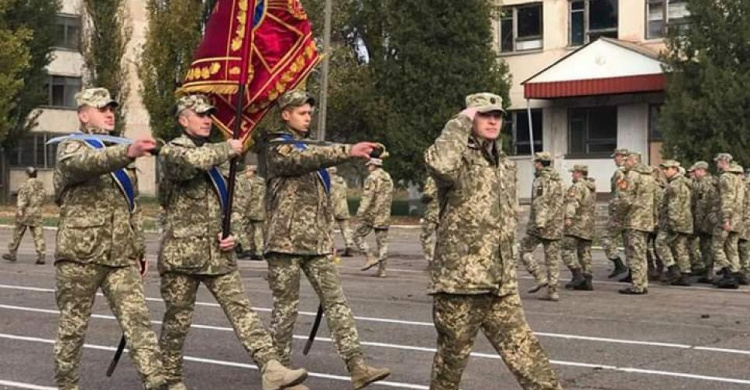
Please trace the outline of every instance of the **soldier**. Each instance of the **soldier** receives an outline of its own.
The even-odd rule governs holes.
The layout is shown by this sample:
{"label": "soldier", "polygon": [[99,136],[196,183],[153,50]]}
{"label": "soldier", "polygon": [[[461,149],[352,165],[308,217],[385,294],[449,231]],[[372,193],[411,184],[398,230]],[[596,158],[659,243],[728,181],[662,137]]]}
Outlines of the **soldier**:
{"label": "soldier", "polygon": [[[529,273],[534,276],[536,283],[528,292],[533,294],[546,286],[548,290],[547,296],[541,299],[553,301],[559,301],[557,289],[559,273],[560,251],[560,242],[562,236],[565,212],[564,205],[564,186],[561,178],[552,166],[553,160],[549,152],[540,152],[535,154],[533,161],[536,175],[532,185],[532,201],[531,210],[527,227],[527,234],[521,242],[520,247],[520,258]],[[546,271],[542,271],[534,259],[533,254],[534,249],[541,244],[544,248],[544,252]]]}
{"label": "soldier", "polygon": [[693,226],[696,238],[699,242],[700,252],[700,262],[693,265],[693,274],[699,277],[698,283],[711,283],[714,279],[710,276],[713,272],[713,259],[711,251],[711,241],[717,218],[715,207],[717,198],[717,179],[708,172],[708,163],[704,161],[698,161],[689,168],[693,170]]}
{"label": "soldier", "polygon": [[339,228],[345,244],[345,249],[341,256],[344,257],[352,257],[354,245],[353,234],[349,224],[350,215],[348,203],[348,188],[345,179],[337,174],[337,169],[334,165],[334,167],[327,168],[331,178],[331,192],[330,196],[333,207],[333,212],[335,221]]}
{"label": "soldier", "polygon": [[432,177],[427,177],[422,196],[420,200],[423,204],[425,209],[424,215],[420,221],[422,231],[420,237],[420,241],[428,264],[428,268],[431,267],[434,255],[435,247],[435,233],[437,229],[439,220],[439,204],[436,184]]}
{"label": "soldier", "polygon": [[[250,225],[247,215],[250,208],[251,182],[247,176],[247,166],[242,162],[238,162],[237,167],[237,175],[235,184],[234,203],[233,208],[236,212],[232,213],[232,219],[231,224],[234,226],[240,226],[243,228],[237,229],[237,234],[235,238],[237,244],[235,248],[238,259],[243,259],[251,256],[251,251],[247,249],[252,247],[249,225]],[[224,169],[222,175],[228,175],[228,170]]]}
{"label": "soldier", "polygon": [[718,288],[733,289],[738,288],[737,274],[740,270],[738,247],[739,235],[743,229],[744,186],[742,177],[743,171],[741,166],[732,163],[733,159],[729,153],[719,153],[714,160],[720,173],[718,188],[717,207],[717,222],[714,230],[712,242],[712,252],[714,260],[714,267],[723,277],[715,282]]}
{"label": "soldier", "polygon": [[628,153],[628,149],[616,149],[611,156],[615,164],[616,168],[610,180],[611,191],[608,206],[608,222],[606,231],[606,235],[603,239],[603,248],[608,259],[614,264],[614,268],[608,277],[613,278],[628,271],[623,262],[618,249],[617,239],[621,238],[624,244],[623,214],[622,210],[619,206],[619,188],[625,177],[623,165]]}
{"label": "soldier", "polygon": [[139,270],[139,261],[144,261],[145,249],[141,211],[138,203],[137,176],[134,162],[137,158],[149,155],[156,147],[155,141],[149,137],[139,138],[130,145],[107,146],[94,136],[101,134],[107,135],[115,129],[115,110],[118,105],[104,88],[91,88],[76,95],[81,133],[93,135],[89,138],[70,138],[60,143],[53,177],[56,203],[60,206],[60,217],[55,256],[56,280],[56,298],[59,314],[55,349],[55,380],[61,390],[79,389],[79,366],[85,334],[97,291],[101,288],[128,342],[131,358],[146,389],[166,389],[160,353],[155,334],[152,330]]}
{"label": "soldier", "polygon": [[266,186],[265,179],[257,175],[257,165],[249,165],[245,175],[250,183],[250,191],[249,208],[247,211],[248,220],[247,229],[247,234],[250,240],[251,260],[263,260],[264,246],[264,226],[266,217],[265,200]]}
{"label": "soldier", "polygon": [[[364,184],[364,189],[361,202],[357,213],[358,223],[354,236],[354,241],[359,249],[365,253],[367,260],[361,269],[365,271],[378,264],[376,276],[385,278],[388,246],[387,239],[393,192],[393,182],[390,176],[382,167],[382,160],[378,158],[371,158],[367,163],[369,174]],[[378,250],[377,258],[373,255],[364,239],[374,229]]]}
{"label": "soldier", "polygon": [[618,183],[619,200],[623,215],[623,226],[625,230],[625,245],[626,257],[632,276],[632,286],[619,290],[620,294],[635,295],[647,294],[648,281],[647,274],[647,245],[648,235],[654,231],[655,225],[654,210],[656,198],[656,182],[652,175],[652,169],[648,166],[641,163],[641,154],[630,151],[624,164],[625,172],[625,178]]}
{"label": "soldier", "polygon": [[274,341],[284,363],[290,362],[293,331],[299,299],[300,271],[304,272],[319,298],[338,353],[345,361],[355,389],[361,389],[390,375],[389,369],[374,368],[366,364],[351,310],[344,295],[338,272],[332,261],[334,242],[331,234],[332,206],[329,198],[330,182],[326,168],[357,159],[367,158],[379,146],[365,141],[354,145],[332,144],[328,146],[314,145],[304,142],[308,132],[315,100],[303,91],[289,91],[279,98],[278,107],[284,128],[273,134],[264,153],[268,174],[267,225],[266,258],[269,269],[268,282],[273,294],[272,331]]}
{"label": "soldier", "polygon": [[13,262],[17,261],[17,251],[21,240],[27,228],[31,231],[37,255],[36,264],[41,265],[45,264],[46,251],[43,230],[42,207],[46,197],[43,184],[37,177],[37,170],[32,167],[28,167],[26,171],[28,179],[19,189],[17,195],[17,206],[16,221],[12,236],[8,246],[9,253],[2,255],[3,259]]}
{"label": "soldier", "polygon": [[671,285],[690,286],[689,279],[692,273],[688,243],[689,236],[693,234],[693,217],[691,207],[691,183],[680,171],[680,163],[673,160],[666,160],[660,166],[669,183],[666,189],[663,200],[661,201],[658,225],[657,248],[659,256],[668,270],[667,280]]}
{"label": "soldier", "polygon": [[222,213],[226,203],[225,179],[217,167],[240,155],[243,151],[242,141],[234,140],[214,144],[208,141],[212,126],[211,114],[215,109],[204,95],[190,95],[179,99],[176,112],[178,122],[183,130],[182,135],[164,146],[159,155],[163,176],[159,183],[160,199],[164,208],[166,224],[162,240],[158,264],[161,277],[161,293],[166,305],[160,341],[164,357],[164,364],[170,390],[184,390],[182,350],[191,323],[198,287],[202,282],[214,296],[232,325],[238,338],[261,370],[263,390],[274,390],[296,385],[305,380],[307,373],[304,369],[290,370],[281,364],[271,336],[264,328],[261,320],[251,307],[251,303],[245,295],[234,252],[235,239],[232,235],[222,238]]}
{"label": "soldier", "polygon": [[[654,231],[649,234],[647,240],[647,253],[648,279],[655,281],[662,280],[667,281],[666,275],[663,275],[664,265],[660,254],[670,251],[669,245],[666,240],[656,240],[661,230],[659,223],[660,219],[661,207],[669,181],[660,167],[652,167],[652,176],[655,182],[654,218],[655,224]],[[630,272],[627,277],[619,281],[631,283],[632,279]],[[663,238],[667,238],[666,234]]]}
{"label": "soldier", "polygon": [[514,253],[515,236],[518,218],[516,165],[502,153],[499,139],[503,116],[502,99],[495,94],[481,93],[466,97],[467,108],[448,122],[434,144],[426,150],[425,159],[430,174],[435,180],[441,195],[441,222],[438,228],[434,265],[431,269],[430,293],[433,297],[433,317],[438,336],[431,376],[430,390],[457,390],[477,333],[481,329],[502,358],[523,389],[546,390],[561,389],[546,354],[526,321],[518,292]]}
{"label": "soldier", "polygon": [[568,190],[565,207],[565,220],[564,237],[562,243],[562,260],[572,273],[572,280],[564,287],[571,289],[589,291],[593,290],[592,278],[591,247],[595,229],[596,184],[594,179],[588,177],[588,165],[576,165],[571,170],[573,183]]}
{"label": "soldier", "polygon": [[750,275],[750,178],[747,177],[750,170],[746,170],[743,182],[744,194],[743,217],[743,230],[739,240],[738,247],[740,262],[740,270],[735,276],[739,285],[748,285],[748,275]]}

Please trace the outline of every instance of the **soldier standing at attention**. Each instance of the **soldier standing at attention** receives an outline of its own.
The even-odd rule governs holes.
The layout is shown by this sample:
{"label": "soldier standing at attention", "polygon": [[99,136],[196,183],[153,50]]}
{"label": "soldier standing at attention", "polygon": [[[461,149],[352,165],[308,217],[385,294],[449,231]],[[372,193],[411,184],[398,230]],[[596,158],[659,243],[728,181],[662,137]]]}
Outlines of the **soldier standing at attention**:
{"label": "soldier standing at attention", "polygon": [[[364,190],[359,208],[357,213],[358,223],[354,236],[354,240],[358,248],[366,254],[367,261],[361,270],[367,270],[377,264],[378,268],[376,276],[381,277],[386,277],[386,266],[388,247],[387,241],[393,194],[393,182],[390,175],[382,168],[382,160],[378,158],[371,158],[367,164],[369,174],[364,184]],[[374,229],[378,251],[377,257],[371,253],[365,237]]]}
{"label": "soldier standing at attention", "polygon": [[79,386],[79,366],[85,334],[97,291],[101,288],[128,342],[131,358],[146,389],[166,389],[160,352],[155,334],[152,329],[139,269],[139,261],[144,261],[145,249],[141,211],[139,206],[135,160],[150,154],[156,147],[155,141],[149,137],[139,138],[130,145],[105,146],[95,135],[107,135],[115,129],[115,110],[118,105],[104,88],[85,89],[76,95],[80,132],[91,135],[90,139],[70,138],[59,144],[54,175],[55,200],[60,208],[55,257],[56,279],[56,299],[59,310],[57,333],[54,350],[55,360],[55,381],[61,390],[77,390]]}
{"label": "soldier standing at attention", "polygon": [[268,178],[266,259],[269,267],[269,285],[273,293],[272,334],[283,363],[290,362],[293,331],[297,316],[301,270],[305,274],[320,300],[330,332],[339,356],[345,360],[354,389],[360,389],[391,374],[389,369],[371,367],[365,361],[352,312],[344,295],[338,272],[331,258],[334,246],[332,234],[333,211],[330,199],[330,179],[326,168],[357,159],[367,159],[379,145],[365,141],[354,145],[334,144],[326,146],[309,144],[304,141],[308,134],[315,100],[303,91],[288,91],[278,99],[278,107],[284,128],[270,135],[269,147],[262,152],[266,160]]}
{"label": "soldier standing at attention", "polygon": [[266,186],[264,178],[257,175],[257,165],[249,165],[246,174],[247,178],[250,182],[250,189],[249,208],[246,212],[248,217],[247,232],[251,246],[248,248],[252,251],[251,256],[251,260],[262,260],[264,251],[264,226],[266,217],[265,200]]}
{"label": "soldier standing at attention", "polygon": [[565,207],[565,222],[564,237],[562,243],[562,257],[563,261],[572,273],[572,280],[564,287],[571,289],[589,291],[593,290],[592,276],[591,249],[595,228],[596,185],[593,178],[588,178],[588,165],[575,165],[572,171],[573,185],[568,189]]}
{"label": "soldier standing at attention", "polygon": [[427,177],[422,196],[420,200],[423,204],[425,209],[424,214],[420,222],[422,231],[420,236],[420,240],[427,263],[428,270],[431,267],[434,256],[435,246],[435,233],[437,229],[439,220],[439,203],[437,189],[434,179],[431,177]]}
{"label": "soldier standing at attention", "polygon": [[338,175],[336,167],[327,168],[331,178],[331,192],[330,196],[333,208],[333,212],[335,221],[338,226],[345,243],[345,249],[341,256],[344,257],[352,257],[355,244],[353,238],[353,234],[349,224],[350,215],[348,203],[348,187],[344,178]]}
{"label": "soldier standing at attention", "polygon": [[[553,301],[559,301],[559,295],[557,289],[558,285],[560,254],[560,243],[562,236],[565,212],[564,205],[564,185],[561,178],[552,166],[552,156],[547,152],[539,152],[534,155],[534,164],[536,175],[532,185],[532,203],[526,235],[520,245],[520,258],[529,273],[534,276],[536,283],[528,292],[533,294],[546,286],[548,286],[548,295],[542,299]],[[533,254],[534,249],[541,244],[543,245],[546,271],[542,271],[534,259]]]}
{"label": "soldier standing at attention", "polygon": [[659,223],[657,242],[663,243],[657,246],[659,257],[668,269],[667,280],[671,285],[690,286],[689,279],[691,275],[691,267],[688,243],[690,237],[693,233],[693,218],[691,208],[691,183],[680,171],[680,163],[673,160],[666,160],[660,166],[669,183],[668,184],[661,204],[658,225]]}
{"label": "soldier standing at attention", "polygon": [[612,156],[616,168],[610,180],[611,190],[608,205],[608,223],[605,236],[602,241],[605,254],[610,261],[614,263],[614,268],[608,277],[613,278],[628,271],[623,262],[618,249],[617,239],[621,238],[624,244],[625,236],[623,226],[623,214],[622,210],[619,206],[619,202],[620,185],[625,179],[623,164],[629,153],[627,149],[616,149]]}
{"label": "soldier standing at attention", "polygon": [[434,265],[431,269],[430,292],[433,296],[433,318],[438,335],[436,352],[432,368],[430,390],[457,390],[478,331],[482,330],[524,390],[561,390],[546,354],[526,321],[518,291],[515,259],[513,255],[518,218],[516,165],[502,153],[499,139],[504,114],[501,97],[493,94],[481,93],[466,97],[467,108],[448,122],[435,142],[425,153],[425,160],[430,174],[435,180],[441,195],[440,224],[438,228]]}
{"label": "soldier standing at attention", "polygon": [[698,283],[712,283],[713,264],[712,249],[711,241],[717,218],[715,207],[717,196],[717,179],[708,172],[709,164],[704,161],[698,161],[690,168],[693,172],[692,198],[693,204],[694,234],[699,242],[700,254],[700,261],[692,265],[693,272],[698,278]]}
{"label": "soldier standing at attention", "polygon": [[717,207],[718,211],[718,217],[713,236],[712,245],[712,252],[714,260],[714,267],[718,274],[722,274],[722,278],[715,281],[716,287],[727,289],[738,289],[738,281],[736,276],[740,269],[738,246],[739,235],[743,229],[744,183],[742,175],[743,171],[741,166],[733,163],[733,157],[727,153],[719,153],[714,160],[720,173],[718,187]]}
{"label": "soldier standing at attention", "polygon": [[17,198],[17,208],[16,221],[11,240],[8,245],[9,253],[2,255],[3,259],[13,262],[17,260],[17,251],[21,240],[27,228],[31,231],[32,236],[37,254],[36,264],[40,265],[45,264],[46,250],[43,232],[43,220],[42,209],[46,196],[43,183],[37,179],[37,171],[34,167],[29,167],[25,170],[29,179],[18,189]]}
{"label": "soldier standing at attention", "polygon": [[198,287],[202,282],[214,296],[229,320],[238,338],[257,364],[262,374],[262,390],[276,390],[299,384],[306,379],[308,373],[304,369],[290,370],[281,364],[271,336],[266,330],[245,294],[234,251],[236,243],[232,235],[222,238],[222,213],[226,203],[225,180],[218,168],[243,152],[242,142],[234,139],[214,144],[208,140],[212,127],[211,112],[215,110],[204,95],[191,95],[180,98],[177,104],[177,120],[183,131],[182,135],[164,146],[159,155],[164,177],[159,183],[160,200],[165,211],[165,223],[158,263],[161,280],[161,293],[166,305],[160,340],[170,390],[186,390],[183,380],[183,347],[192,319]]}

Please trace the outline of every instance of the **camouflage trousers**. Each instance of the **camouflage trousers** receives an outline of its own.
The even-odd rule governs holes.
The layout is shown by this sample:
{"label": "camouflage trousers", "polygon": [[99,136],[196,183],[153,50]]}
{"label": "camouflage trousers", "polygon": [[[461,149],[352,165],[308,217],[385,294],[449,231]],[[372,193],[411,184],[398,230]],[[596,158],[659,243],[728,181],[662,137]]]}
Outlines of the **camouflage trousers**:
{"label": "camouflage trousers", "polygon": [[739,240],[738,245],[739,254],[740,262],[740,272],[750,276],[750,241],[746,240]]}
{"label": "camouflage trousers", "polygon": [[655,248],[657,255],[661,260],[666,268],[677,265],[681,273],[692,273],[692,268],[690,258],[690,249],[688,245],[689,239],[689,235],[675,232],[669,232],[661,228],[658,232],[655,243]]}
{"label": "camouflage trousers", "polygon": [[602,244],[604,252],[608,259],[612,259],[619,256],[618,240],[622,240],[624,245],[625,235],[625,231],[620,223],[613,221],[608,222],[604,237],[602,237]]}
{"label": "camouflage trousers", "polygon": [[738,272],[740,269],[740,264],[738,243],[739,239],[739,233],[735,232],[728,232],[721,227],[717,227],[712,237],[712,248],[711,252],[713,257],[715,270],[719,271],[725,268],[729,268],[731,272]]}
{"label": "camouflage trousers", "polygon": [[437,222],[432,221],[427,219],[420,219],[421,229],[420,240],[423,250],[424,256],[428,263],[432,263],[434,256],[435,247],[436,239],[435,234],[438,226]]}
{"label": "camouflage trousers", "polygon": [[535,277],[538,281],[546,279],[544,274],[535,260],[533,254],[533,252],[538,245],[543,245],[546,270],[546,278],[549,288],[553,290],[557,288],[559,276],[560,250],[560,240],[552,240],[544,239],[534,235],[527,234],[520,244],[520,255],[521,261],[524,265],[527,271]]}
{"label": "camouflage trousers", "polygon": [[354,248],[355,246],[353,237],[353,233],[350,227],[348,219],[337,219],[336,222],[338,226],[345,244],[345,248]]}
{"label": "camouflage trousers", "polygon": [[363,355],[352,311],[344,294],[338,272],[330,256],[306,256],[272,253],[266,256],[269,269],[268,283],[272,292],[274,305],[271,316],[271,333],[282,364],[288,365],[291,355],[293,331],[298,311],[301,272],[304,272],[308,280],[319,298],[324,310],[325,318],[339,356],[346,361],[352,358]]}
{"label": "camouflage trousers", "polygon": [[480,328],[524,390],[563,390],[551,368],[548,357],[526,321],[520,298],[517,294],[501,297],[489,294],[473,295],[436,294],[433,298],[433,320],[438,334],[437,351],[433,361],[430,390],[457,390],[477,335]]}
{"label": "camouflage trousers", "polygon": [[379,266],[379,270],[384,271],[387,263],[388,245],[388,227],[374,227],[371,225],[366,223],[360,222],[357,227],[354,234],[354,241],[358,249],[364,252],[369,256],[370,254],[370,250],[369,246],[365,240],[365,237],[374,230],[378,251],[377,257],[380,261]]}
{"label": "camouflage trousers", "polygon": [[632,278],[632,284],[635,289],[639,291],[645,290],[648,286],[647,248],[648,235],[651,233],[632,229],[625,230],[625,255]]}
{"label": "camouflage trousers", "polygon": [[247,225],[246,231],[251,245],[250,249],[253,253],[258,254],[264,254],[264,221],[250,221]]}
{"label": "camouflage trousers", "polygon": [[58,387],[62,390],[73,390],[78,389],[80,363],[85,334],[91,314],[97,290],[101,289],[127,340],[131,359],[146,389],[154,389],[164,384],[165,380],[157,338],[151,327],[151,320],[146,304],[143,286],[137,266],[115,268],[94,264],[85,264],[68,261],[59,261],[55,263],[56,271],[56,300],[59,311],[58,326],[54,350],[55,360],[55,379]]}
{"label": "camouflage trousers", "polygon": [[588,275],[592,275],[592,258],[591,251],[592,241],[573,236],[565,236],[562,241],[562,249],[561,256],[564,264],[571,270],[582,270],[583,274]]}
{"label": "camouflage trousers", "polygon": [[46,251],[46,247],[43,232],[43,226],[41,225],[34,226],[22,224],[16,224],[12,233],[11,239],[8,245],[8,249],[11,254],[16,254],[22,238],[27,228],[31,231],[32,236],[36,251],[39,256],[44,256]]}
{"label": "camouflage trousers", "polygon": [[708,233],[699,233],[693,236],[693,240],[697,241],[698,252],[699,256],[697,256],[693,259],[692,264],[694,272],[705,270],[713,270],[712,243],[712,234]]}
{"label": "camouflage trousers", "polygon": [[183,346],[192,322],[198,287],[202,282],[215,298],[227,317],[242,345],[261,369],[268,361],[278,359],[270,334],[264,327],[260,318],[252,308],[250,300],[246,297],[239,270],[222,275],[198,275],[170,272],[161,275],[161,294],[166,306],[159,342],[164,356],[164,367],[168,382],[173,385],[183,384]]}

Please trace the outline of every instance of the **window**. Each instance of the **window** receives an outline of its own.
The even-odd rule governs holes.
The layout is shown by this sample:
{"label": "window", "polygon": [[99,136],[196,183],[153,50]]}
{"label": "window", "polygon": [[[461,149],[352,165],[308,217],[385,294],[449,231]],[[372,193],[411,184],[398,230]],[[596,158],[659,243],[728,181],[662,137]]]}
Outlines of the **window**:
{"label": "window", "polygon": [[569,132],[568,153],[572,155],[585,156],[593,155],[598,156],[608,156],[617,146],[617,107],[613,106],[609,107],[577,108],[569,109]]}
{"label": "window", "polygon": [[500,51],[504,53],[509,52],[543,49],[543,7],[541,3],[535,3],[533,4],[527,4],[511,7],[503,7],[500,20]]}
{"label": "window", "polygon": [[38,168],[54,168],[56,162],[57,144],[53,144],[47,145],[46,142],[50,139],[64,134],[55,133],[33,132],[20,139],[16,145],[8,151],[8,163],[10,167],[27,167],[32,166]]}
{"label": "window", "polygon": [[[531,155],[531,144],[529,130],[528,115],[526,110],[510,111],[507,117],[508,122],[504,125],[507,132],[512,134],[512,143],[510,153],[513,155]],[[543,146],[543,119],[542,110],[536,109],[531,114],[532,120],[534,144],[534,150],[537,152],[542,150]]]}
{"label": "window", "polygon": [[659,118],[662,106],[663,105],[649,105],[649,141],[662,141],[662,136],[659,125]]}
{"label": "window", "polygon": [[666,37],[668,27],[681,29],[686,27],[690,13],[687,9],[687,5],[685,0],[648,0],[647,5],[647,39],[654,39]]}
{"label": "window", "polygon": [[55,46],[59,48],[68,49],[76,51],[80,50],[81,17],[69,15],[57,15],[56,22],[56,41]]}
{"label": "window", "polygon": [[571,0],[570,5],[570,46],[577,46],[585,44],[595,40],[603,36],[613,38],[618,38],[618,0]]}
{"label": "window", "polygon": [[81,89],[82,82],[80,77],[51,76],[48,86],[49,94],[49,101],[48,105],[52,107],[72,108],[76,108],[75,94],[79,92]]}

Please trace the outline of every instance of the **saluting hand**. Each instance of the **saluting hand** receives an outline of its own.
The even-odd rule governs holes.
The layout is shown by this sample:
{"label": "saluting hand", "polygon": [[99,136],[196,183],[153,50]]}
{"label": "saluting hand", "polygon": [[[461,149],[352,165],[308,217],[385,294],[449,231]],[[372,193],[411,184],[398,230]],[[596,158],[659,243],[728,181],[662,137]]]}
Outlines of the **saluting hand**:
{"label": "saluting hand", "polygon": [[369,159],[372,151],[381,147],[379,144],[370,142],[361,142],[352,146],[350,152],[350,156],[365,159]]}
{"label": "saluting hand", "polygon": [[149,137],[143,137],[135,140],[128,148],[127,153],[127,157],[134,159],[152,154],[156,147],[156,142],[153,138]]}
{"label": "saluting hand", "polygon": [[222,239],[222,234],[220,233],[218,237],[219,239],[219,249],[223,252],[229,252],[233,251],[236,245],[235,239],[231,234],[227,237]]}

